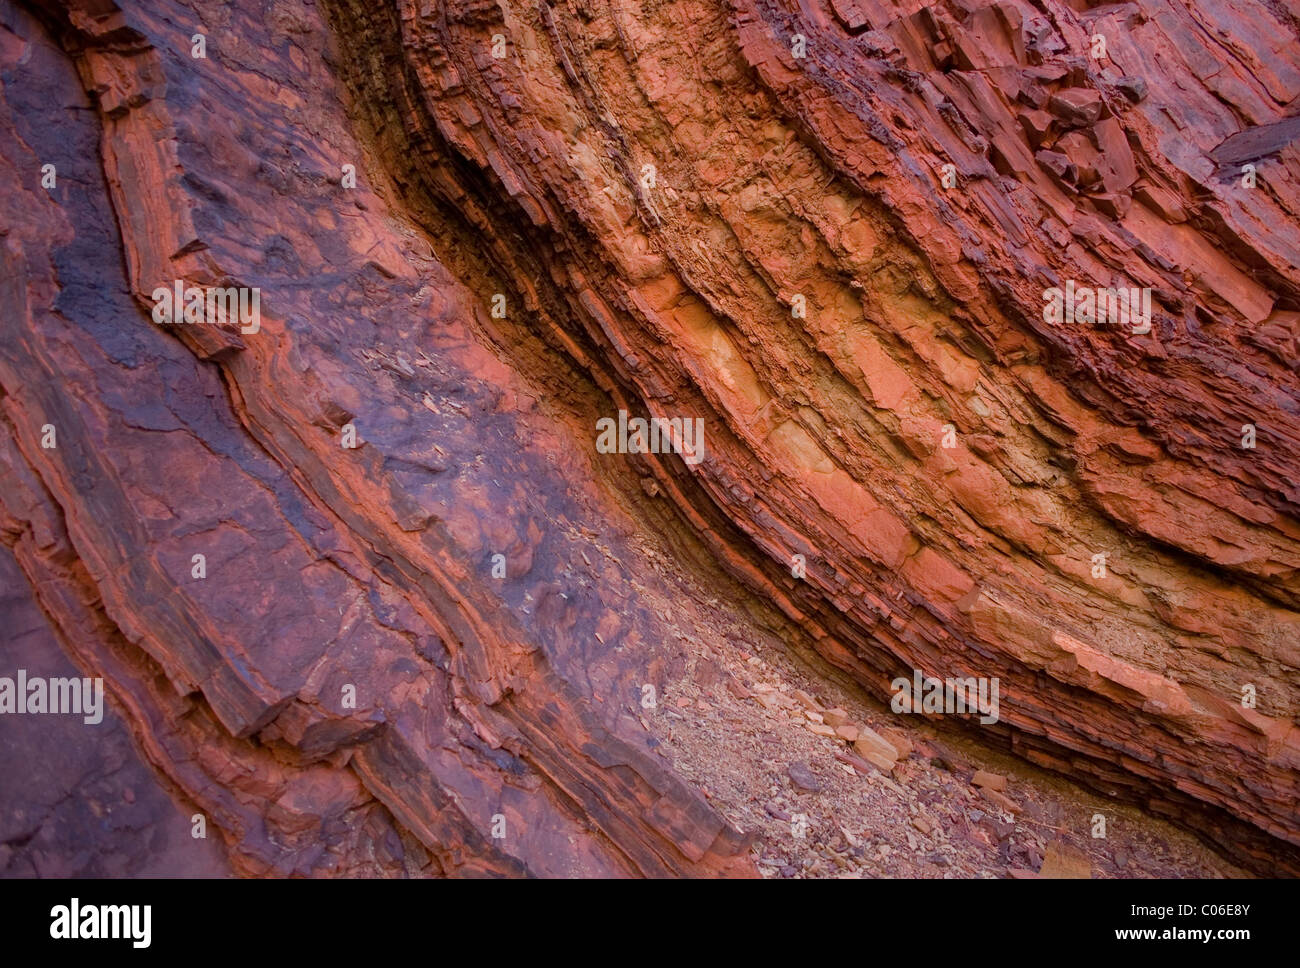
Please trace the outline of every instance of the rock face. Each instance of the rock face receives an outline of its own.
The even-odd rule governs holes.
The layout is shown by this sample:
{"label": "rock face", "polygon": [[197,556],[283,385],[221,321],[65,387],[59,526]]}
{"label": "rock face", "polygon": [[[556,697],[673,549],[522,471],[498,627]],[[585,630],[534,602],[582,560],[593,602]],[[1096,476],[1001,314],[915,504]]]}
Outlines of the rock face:
{"label": "rock face", "polygon": [[[203,813],[225,850],[200,862],[244,874],[750,875],[749,838],[656,753],[640,714],[672,643],[707,620],[712,590],[886,700],[898,676],[997,678],[997,723],[948,718],[1028,760],[1207,835],[1240,864],[1300,874],[1300,100],[1300,23],[1280,4],[1148,0],[1125,4],[740,0],[511,2],[54,0],[28,8],[0,0],[0,417],[0,532],[47,626],[85,676],[103,676],[112,710],[184,814]],[[596,420],[635,417],[703,419],[703,453],[610,455],[597,449]],[[155,323],[156,290],[256,287],[256,324]],[[1096,322],[1052,293],[1147,292]],[[666,561],[641,539],[653,533],[677,552]]]}

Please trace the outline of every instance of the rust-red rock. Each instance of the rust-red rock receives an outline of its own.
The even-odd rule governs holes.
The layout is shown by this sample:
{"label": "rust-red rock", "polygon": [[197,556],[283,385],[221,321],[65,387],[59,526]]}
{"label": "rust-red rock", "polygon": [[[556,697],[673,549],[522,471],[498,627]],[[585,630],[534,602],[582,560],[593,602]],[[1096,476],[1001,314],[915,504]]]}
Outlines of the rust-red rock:
{"label": "rust-red rock", "polygon": [[[0,160],[6,178],[0,358],[3,535],[74,661],[102,675],[151,764],[214,819],[241,873],[748,874],[747,839],[647,746],[635,705],[668,639],[690,619],[648,607],[679,586],[634,540],[640,528],[705,545],[740,596],[774,604],[823,656],[883,698],[896,675],[999,677],[1001,721],[982,730],[990,742],[1208,834],[1251,867],[1300,872],[1300,520],[1299,152],[1293,120],[1300,87],[1300,26],[1280,8],[1158,0],[1077,10],[1063,3],[717,2],[457,3],[279,2],[107,4],[68,0],[31,13],[7,6]],[[616,412],[705,418],[708,459],[597,455],[592,424]],[[260,287],[261,331],[152,324],[152,291],[174,282]],[[1070,283],[1151,290],[1151,330],[1045,321],[1044,292]],[[191,578],[192,554],[205,554],[210,578]],[[676,571],[709,574],[684,553]],[[362,446],[339,447],[347,424]]]}

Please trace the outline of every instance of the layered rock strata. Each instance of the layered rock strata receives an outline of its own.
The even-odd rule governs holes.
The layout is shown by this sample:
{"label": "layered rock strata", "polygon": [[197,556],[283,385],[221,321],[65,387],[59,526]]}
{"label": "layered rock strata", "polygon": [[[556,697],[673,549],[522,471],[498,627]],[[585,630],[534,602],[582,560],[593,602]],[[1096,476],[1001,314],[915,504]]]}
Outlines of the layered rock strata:
{"label": "layered rock strata", "polygon": [[[642,875],[749,873],[748,840],[652,750],[638,701],[671,643],[708,610],[686,578],[716,575],[718,592],[885,699],[898,676],[998,678],[1000,719],[976,728],[985,741],[1210,836],[1243,865],[1300,873],[1300,521],[1298,25],[1283,7],[1153,0],[1114,5],[947,2],[410,2],[70,3],[4,9],[0,159],[6,181],[0,323],[0,528],[51,626],[85,675],[102,675],[141,752],[179,797],[213,820],[239,873]],[[704,419],[706,459],[598,453],[593,426],[616,413]],[[182,286],[258,288],[261,320],[253,327],[154,323],[155,291]],[[1150,318],[1053,319],[1050,293],[1087,289],[1147,290]],[[678,549],[666,568],[636,537],[653,531]]]}

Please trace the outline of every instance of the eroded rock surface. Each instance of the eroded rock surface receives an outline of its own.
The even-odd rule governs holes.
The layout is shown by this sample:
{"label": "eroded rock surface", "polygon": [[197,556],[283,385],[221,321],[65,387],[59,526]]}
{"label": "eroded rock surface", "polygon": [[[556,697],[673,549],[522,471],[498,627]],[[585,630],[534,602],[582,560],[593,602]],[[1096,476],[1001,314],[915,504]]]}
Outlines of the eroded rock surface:
{"label": "eroded rock surface", "polygon": [[[1299,24],[1281,5],[1154,0],[1112,5],[847,0],[515,3],[346,0],[195,3],[58,0],[29,8],[5,0],[0,31],[0,329],[0,530],[56,638],[85,675],[103,675],[115,711],[176,801],[209,817],[235,873],[681,876],[755,873],[751,839],[658,749],[642,698],[722,603],[795,651],[811,649],[877,699],[897,676],[998,677],[1001,717],[976,738],[1210,837],[1239,865],[1300,873],[1300,369]],[[597,453],[594,422],[618,414],[704,418],[707,459]],[[259,288],[260,327],[155,324],[153,292],[175,284]],[[1150,327],[1046,320],[1044,293],[1068,285],[1149,289]]]}

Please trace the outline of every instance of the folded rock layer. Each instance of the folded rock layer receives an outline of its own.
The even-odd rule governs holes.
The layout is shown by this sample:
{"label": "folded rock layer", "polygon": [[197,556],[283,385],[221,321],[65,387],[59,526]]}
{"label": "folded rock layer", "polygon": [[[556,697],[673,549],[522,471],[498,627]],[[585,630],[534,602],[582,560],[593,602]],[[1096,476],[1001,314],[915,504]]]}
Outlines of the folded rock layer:
{"label": "folded rock layer", "polygon": [[[1300,874],[1300,369],[1300,100],[1300,23],[1279,5],[1153,0],[1117,5],[829,0],[450,2],[424,0],[198,3],[61,0],[29,9],[3,2],[0,161],[7,179],[0,260],[0,530],[56,636],[85,675],[100,675],[140,751],[176,797],[212,820],[240,874],[668,875],[753,873],[747,839],[652,749],[638,702],[673,640],[687,637],[711,606],[689,590],[694,575],[886,700],[898,676],[997,678],[999,721],[972,726],[985,741],[1202,833],[1244,866]],[[704,456],[600,453],[595,422],[619,415],[703,420]],[[258,288],[259,326],[155,323],[156,291],[184,286]],[[1052,291],[1147,290],[1151,312],[1111,321],[1052,316]],[[661,534],[680,552],[665,568],[637,536]]]}

